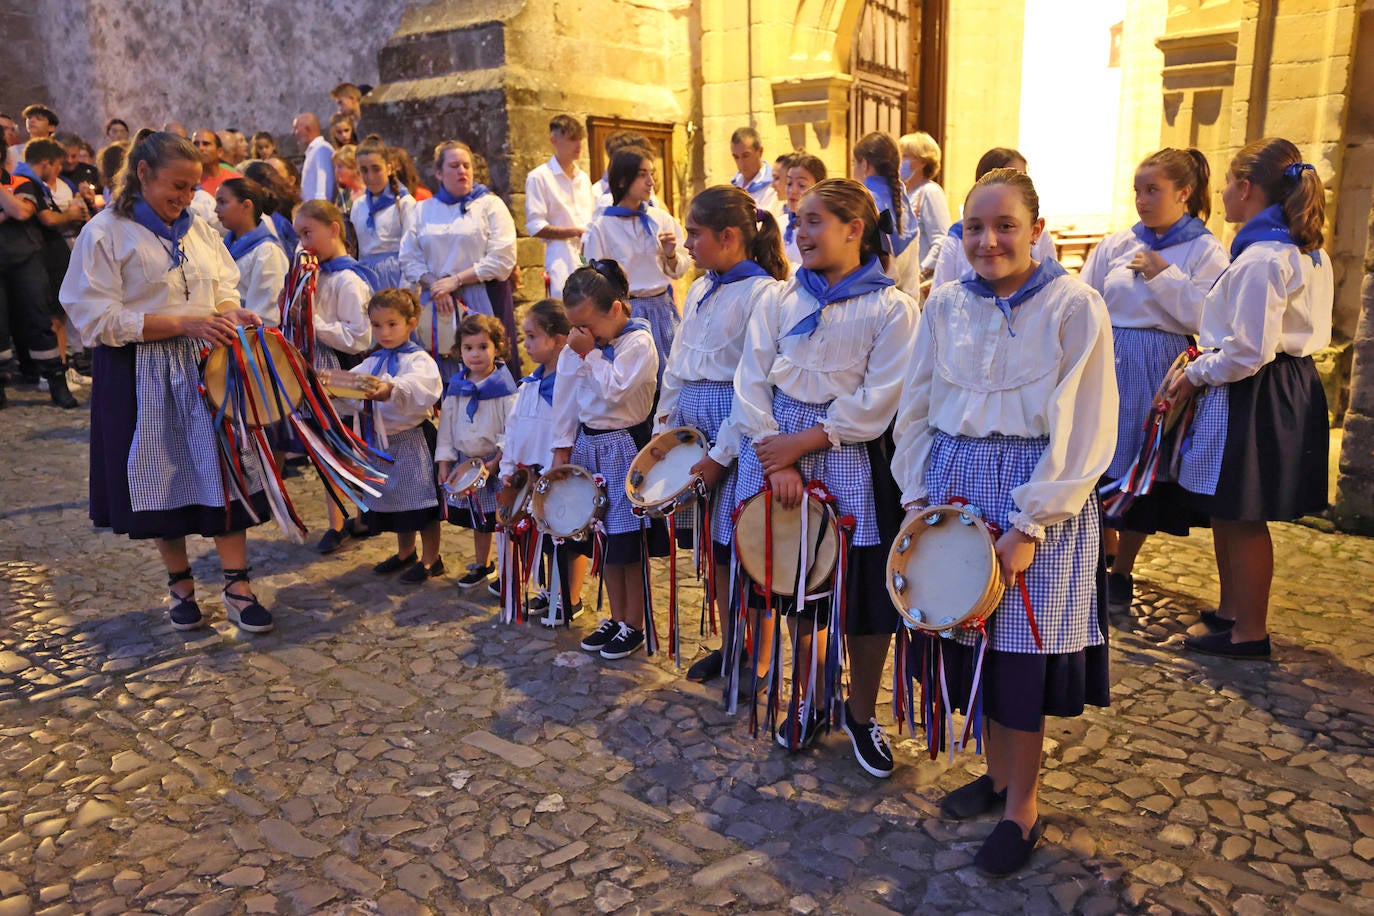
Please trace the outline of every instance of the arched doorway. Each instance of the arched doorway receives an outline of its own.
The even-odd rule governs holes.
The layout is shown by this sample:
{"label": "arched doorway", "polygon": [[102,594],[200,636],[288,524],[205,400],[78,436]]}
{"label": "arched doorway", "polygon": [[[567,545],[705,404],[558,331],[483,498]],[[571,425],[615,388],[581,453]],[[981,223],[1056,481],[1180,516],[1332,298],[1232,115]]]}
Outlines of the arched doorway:
{"label": "arched doorway", "polygon": [[850,145],[869,132],[882,130],[895,138],[916,128],[932,134],[943,146],[944,120],[946,23],[948,18],[948,0],[865,0],[851,47],[849,71],[853,79],[850,97],[849,128]]}

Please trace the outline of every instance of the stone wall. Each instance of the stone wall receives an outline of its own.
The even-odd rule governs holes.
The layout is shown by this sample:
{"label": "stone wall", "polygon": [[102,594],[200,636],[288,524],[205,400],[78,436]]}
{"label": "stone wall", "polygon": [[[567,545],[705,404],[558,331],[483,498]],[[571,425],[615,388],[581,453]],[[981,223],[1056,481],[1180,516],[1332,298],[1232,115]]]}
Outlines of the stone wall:
{"label": "stone wall", "polygon": [[201,125],[272,131],[285,151],[295,147],[289,128],[294,114],[312,109],[324,120],[335,110],[327,92],[339,82],[378,83],[377,53],[395,30],[407,0],[297,0],[291,3],[220,3],[201,0],[179,3],[131,3],[126,0],[46,0],[37,4],[7,3],[0,10],[0,31],[7,44],[5,80],[0,81],[0,109],[15,116],[28,103],[43,102],[60,113],[61,129],[74,131],[99,147],[106,119],[118,116],[134,127],[159,125],[172,118],[193,129]]}

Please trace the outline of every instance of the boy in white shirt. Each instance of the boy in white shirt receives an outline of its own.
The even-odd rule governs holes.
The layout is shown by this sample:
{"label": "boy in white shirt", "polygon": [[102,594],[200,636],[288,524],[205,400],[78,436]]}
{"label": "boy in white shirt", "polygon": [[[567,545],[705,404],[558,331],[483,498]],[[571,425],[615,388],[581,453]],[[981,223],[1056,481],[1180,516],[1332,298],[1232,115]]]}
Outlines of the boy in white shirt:
{"label": "boy in white shirt", "polygon": [[526,227],[530,236],[545,241],[545,269],[549,296],[561,299],[563,283],[580,264],[580,241],[586,225],[592,214],[594,202],[589,176],[576,164],[581,155],[585,132],[581,124],[567,114],[558,114],[549,123],[549,139],[555,153],[547,162],[530,171],[526,179]]}

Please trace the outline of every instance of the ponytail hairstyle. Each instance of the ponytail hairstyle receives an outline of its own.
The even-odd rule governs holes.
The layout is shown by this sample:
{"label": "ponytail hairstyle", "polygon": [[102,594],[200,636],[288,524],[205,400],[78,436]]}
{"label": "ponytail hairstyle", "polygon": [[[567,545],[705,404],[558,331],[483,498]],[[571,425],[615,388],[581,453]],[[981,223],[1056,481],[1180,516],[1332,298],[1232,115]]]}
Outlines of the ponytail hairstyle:
{"label": "ponytail hairstyle", "polygon": [[569,308],[580,305],[584,300],[591,300],[599,312],[610,313],[617,300],[625,301],[629,294],[629,284],[623,270],[614,259],[591,259],[587,265],[574,271],[564,285],[563,293],[565,306]]}
{"label": "ponytail hairstyle", "polygon": [[356,147],[356,159],[360,160],[364,156],[374,156],[380,159],[386,165],[388,178],[388,186],[393,194],[400,195],[400,182],[387,146],[379,140],[373,139],[366,139]]}
{"label": "ponytail hairstyle", "polygon": [[134,204],[141,195],[141,181],[138,173],[140,164],[146,164],[150,173],[154,173],[172,162],[181,160],[201,163],[199,152],[187,138],[165,132],[154,132],[133,147],[124,166],[116,177],[114,210],[121,215],[132,219]]}
{"label": "ponytail hairstyle", "polygon": [[876,174],[888,184],[892,202],[892,218],[895,231],[900,233],[902,229],[901,222],[904,208],[900,205],[905,192],[900,177],[900,150],[890,136],[881,132],[871,132],[863,137],[854,147],[853,158],[864,161]]}
{"label": "ponytail hairstyle", "polygon": [[1204,154],[1195,148],[1184,149],[1166,148],[1147,156],[1137,168],[1153,167],[1160,169],[1176,188],[1190,188],[1186,206],[1189,214],[1204,221],[1211,215],[1211,204],[1209,184],[1210,176],[1210,167]]}
{"label": "ponytail hairstyle", "polygon": [[650,158],[647,150],[639,147],[625,147],[612,154],[607,172],[608,187],[615,205],[619,205],[638,176],[639,171],[644,161]]}
{"label": "ponytail hairstyle", "polygon": [[341,244],[346,237],[347,228],[344,217],[340,209],[331,202],[318,199],[313,199],[304,202],[298,207],[293,218],[308,218],[327,225],[333,224],[338,227]]}
{"label": "ponytail hairstyle", "polygon": [[510,348],[502,322],[495,317],[473,312],[465,316],[459,324],[456,336],[461,345],[462,338],[474,336],[486,336],[492,341],[496,360],[508,360],[510,355]]}
{"label": "ponytail hairstyle", "polygon": [[996,185],[1004,185],[1016,189],[1020,194],[1032,217],[1032,221],[1038,220],[1040,213],[1038,194],[1029,176],[1023,171],[1009,167],[991,169],[978,179],[965,197],[965,206],[975,191],[981,188]]}
{"label": "ponytail hairstyle", "polygon": [[885,270],[889,265],[889,257],[883,248],[883,233],[879,226],[879,216],[874,199],[864,185],[852,179],[826,179],[808,189],[802,200],[814,196],[819,200],[822,207],[837,217],[841,222],[848,223],[856,219],[862,221],[863,230],[860,242],[860,263],[866,263],[870,257],[876,256]]}
{"label": "ponytail hairstyle", "polygon": [[526,314],[544,334],[553,337],[561,336],[566,337],[571,333],[571,324],[568,318],[562,301],[554,298],[547,298],[534,303],[529,309]]}
{"label": "ponytail hairstyle", "polygon": [[243,175],[255,182],[265,190],[264,212],[268,214],[280,214],[289,221],[293,217],[295,209],[301,203],[298,192],[293,183],[289,181],[269,162],[262,160],[251,160],[243,165]]}
{"label": "ponytail hairstyle", "polygon": [[239,201],[246,201],[251,204],[255,223],[263,218],[267,192],[261,185],[251,179],[244,177],[235,177],[222,181],[221,186],[235,197]]}
{"label": "ponytail hairstyle", "polygon": [[411,288],[386,288],[378,291],[372,296],[367,305],[367,310],[387,308],[396,311],[405,321],[418,320],[421,313],[421,305],[418,296]]}
{"label": "ponytail hairstyle", "polygon": [[718,234],[727,227],[739,231],[747,257],[755,261],[777,280],[785,280],[790,272],[784,253],[781,232],[772,214],[758,207],[753,198],[746,191],[731,185],[717,185],[707,189],[694,198],[689,210],[689,217],[693,222]]}
{"label": "ponytail hairstyle", "polygon": [[128,140],[112,142],[101,149],[98,155],[98,160],[101,179],[105,187],[112,189],[115,185],[115,180],[119,172],[123,167],[127,159],[131,144]]}
{"label": "ponytail hairstyle", "polygon": [[995,147],[985,152],[978,162],[975,169],[975,180],[981,179],[985,174],[994,169],[1011,168],[1021,171],[1026,171],[1027,159],[1016,149],[1004,147]]}
{"label": "ponytail hairstyle", "polygon": [[1286,222],[1295,242],[1301,251],[1308,252],[1320,248],[1324,240],[1323,228],[1325,216],[1324,187],[1314,168],[1303,162],[1300,151],[1291,141],[1279,138],[1265,138],[1249,143],[1237,153],[1230,166],[1231,173],[1237,180],[1247,180],[1262,190],[1271,205],[1280,205]]}

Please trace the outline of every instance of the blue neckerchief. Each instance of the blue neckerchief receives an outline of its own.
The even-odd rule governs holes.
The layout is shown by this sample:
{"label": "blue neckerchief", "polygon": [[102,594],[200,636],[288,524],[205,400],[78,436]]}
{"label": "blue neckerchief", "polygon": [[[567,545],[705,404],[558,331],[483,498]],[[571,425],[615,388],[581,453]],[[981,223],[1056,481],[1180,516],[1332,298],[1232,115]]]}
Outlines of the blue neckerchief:
{"label": "blue neckerchief", "polygon": [[1068,273],[1058,261],[1048,259],[1041,262],[1027,281],[1008,298],[998,297],[986,280],[971,270],[961,278],[960,282],[982,298],[991,299],[995,305],[1004,315],[1010,336],[1015,337],[1012,327],[1013,310],[1053,280]]}
{"label": "blue neckerchief", "polygon": [[282,214],[278,212],[273,212],[270,217],[277,234],[279,242],[286,254],[289,261],[293,259],[299,242],[299,238],[291,222]]}
{"label": "blue neckerchief", "polygon": [[541,364],[532,374],[524,377],[520,380],[521,385],[528,383],[537,384],[539,396],[548,404],[553,405],[554,386],[557,372],[545,373],[545,366]]}
{"label": "blue neckerchief", "polygon": [[785,208],[787,219],[787,225],[784,232],[784,239],[785,243],[789,244],[793,242],[795,235],[795,231],[799,220],[797,214]]}
{"label": "blue neckerchief", "polygon": [[603,211],[606,215],[623,218],[632,217],[638,217],[640,223],[652,238],[657,238],[657,226],[648,214],[648,203],[644,202],[634,209],[618,205],[608,206]]}
{"label": "blue neckerchief", "polygon": [[192,224],[192,215],[189,210],[183,210],[170,227],[152,209],[140,195],[135,201],[133,208],[133,216],[134,220],[155,234],[158,238],[172,243],[170,254],[171,258],[171,267],[177,267],[186,261],[186,255],[181,246],[181,242]]}
{"label": "blue neckerchief", "polygon": [[365,192],[365,199],[367,211],[366,225],[368,229],[375,230],[376,226],[375,218],[376,214],[398,203],[398,195],[392,191],[389,184],[380,195],[374,196],[370,190]]}
{"label": "blue neckerchief", "polygon": [[1131,229],[1133,234],[1153,251],[1160,251],[1176,245],[1186,244],[1205,234],[1210,234],[1204,222],[1196,217],[1186,214],[1159,236],[1139,221]]}
{"label": "blue neckerchief", "polygon": [[403,344],[393,348],[378,347],[372,355],[380,358],[377,368],[389,376],[396,377],[400,367],[400,356],[416,352],[424,352],[422,347],[411,340],[407,339]]}
{"label": "blue neckerchief", "polygon": [[741,173],[736,175],[737,181],[732,181],[736,186],[743,189],[752,196],[762,192],[772,184],[773,177],[771,164],[765,162],[761,164],[760,170],[753,181],[746,184]]}
{"label": "blue neckerchief", "polygon": [[895,285],[895,281],[886,275],[877,256],[872,256],[866,262],[833,285],[829,285],[822,274],[804,267],[797,270],[797,282],[817,303],[815,309],[805,316],[783,335],[784,337],[804,334],[810,335],[819,327],[822,311],[826,306]]}
{"label": "blue neckerchief", "polygon": [[516,385],[504,362],[498,360],[491,374],[480,383],[474,383],[468,379],[469,371],[465,365],[451,378],[446,391],[446,396],[470,398],[465,408],[468,421],[474,420],[480,402],[484,400],[504,397],[516,392]]}
{"label": "blue neckerchief", "polygon": [[695,304],[698,311],[704,307],[712,296],[721,286],[753,277],[773,277],[754,260],[746,259],[741,261],[724,272],[708,271],[706,277],[710,285],[705,293]]}
{"label": "blue neckerchief", "polygon": [[450,206],[456,204],[460,205],[460,213],[464,215],[468,212],[470,204],[477,199],[489,193],[489,188],[481,184],[474,185],[468,193],[460,197],[451,194],[441,183],[435,196],[443,203]]}
{"label": "blue neckerchief", "polygon": [[[1284,220],[1281,206],[1276,204],[1266,208],[1250,220],[1245,223],[1234,238],[1230,250],[1230,254],[1233,261],[1250,245],[1259,241],[1276,241],[1297,246],[1289,227]],[[1320,265],[1320,249],[1314,249],[1309,253],[1314,265]]]}
{"label": "blue neckerchief", "polygon": [[15,165],[14,175],[28,179],[37,185],[45,205],[50,208],[55,208],[55,202],[51,191],[43,180],[35,173],[27,162],[21,160]]}
{"label": "blue neckerchief", "polygon": [[370,288],[375,289],[380,286],[380,279],[375,271],[346,254],[337,256],[326,261],[319,261],[319,269],[325,273],[334,273],[345,270],[351,271],[367,282]]}
{"label": "blue neckerchief", "polygon": [[[916,238],[918,233],[918,225],[905,191],[901,192],[901,201],[894,200],[888,182],[884,179],[872,175],[864,179],[864,184],[874,198],[877,209],[880,214],[884,211],[888,212],[893,222],[891,229],[885,235],[891,245],[890,254],[901,255]],[[899,231],[896,224],[897,207],[901,207],[901,225]]]}
{"label": "blue neckerchief", "polygon": [[267,227],[260,224],[252,230],[240,236],[232,233],[224,238],[224,242],[232,258],[236,261],[250,253],[260,244],[270,241],[275,241],[273,234]]}
{"label": "blue neckerchief", "polygon": [[[622,339],[633,331],[640,331],[651,332],[650,324],[645,319],[638,317],[630,318],[620,334],[616,339]],[[614,342],[603,345],[596,345],[607,361],[613,362],[615,357],[615,346]]]}
{"label": "blue neckerchief", "polygon": [[956,239],[962,239],[964,234],[964,229],[962,221],[959,221],[952,224],[947,231],[947,235]]}

